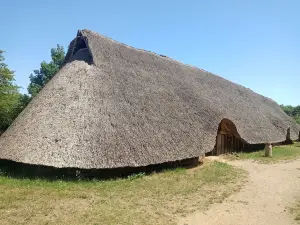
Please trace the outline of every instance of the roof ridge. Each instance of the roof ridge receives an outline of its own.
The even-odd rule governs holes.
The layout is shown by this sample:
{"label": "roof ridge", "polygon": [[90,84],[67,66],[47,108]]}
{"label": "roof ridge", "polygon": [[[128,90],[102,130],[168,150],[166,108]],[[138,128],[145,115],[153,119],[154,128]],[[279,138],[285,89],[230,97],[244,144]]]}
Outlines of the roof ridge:
{"label": "roof ridge", "polygon": [[79,30],[79,31],[84,33],[87,32],[93,35],[99,36],[108,40],[115,43],[120,44],[126,47],[139,51],[152,54],[158,57],[162,58],[178,63],[192,68],[197,69],[201,71],[213,74],[211,72],[193,65],[185,63],[170,57],[165,55],[154,52],[149,50],[138,48],[132,46],[115,40],[110,37],[106,36],[107,35],[100,34],[91,30],[87,29],[82,29],[84,30]]}

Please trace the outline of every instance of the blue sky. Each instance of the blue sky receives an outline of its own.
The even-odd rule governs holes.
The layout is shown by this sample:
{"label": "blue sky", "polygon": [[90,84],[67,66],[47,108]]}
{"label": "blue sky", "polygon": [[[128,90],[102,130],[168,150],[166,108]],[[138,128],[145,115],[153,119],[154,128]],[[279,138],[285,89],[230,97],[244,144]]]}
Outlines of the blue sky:
{"label": "blue sky", "polygon": [[1,21],[0,49],[7,51],[5,55],[6,61],[10,68],[16,71],[16,83],[24,88],[24,93],[29,82],[29,76],[33,69],[38,69],[41,61],[50,59],[50,49],[60,44],[67,48],[70,41],[75,37],[77,30],[87,28],[110,37],[118,41],[165,55],[175,59],[204,69],[247,87],[276,101],[281,104],[300,105],[300,0],[211,0],[201,1],[157,0],[145,1],[137,0],[119,1],[113,0],[99,1],[53,0],[49,1],[31,0],[14,0],[6,1],[2,0],[1,5]]}

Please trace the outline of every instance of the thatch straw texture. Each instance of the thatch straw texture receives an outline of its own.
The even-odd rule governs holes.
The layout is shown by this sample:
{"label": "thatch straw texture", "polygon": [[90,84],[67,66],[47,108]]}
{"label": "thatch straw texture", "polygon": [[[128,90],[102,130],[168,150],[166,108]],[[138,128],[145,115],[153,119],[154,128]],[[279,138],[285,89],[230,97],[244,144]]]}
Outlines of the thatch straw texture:
{"label": "thatch straw texture", "polygon": [[[227,118],[234,123],[240,136],[250,144],[285,141],[288,127],[291,127],[291,139],[297,139],[300,128],[293,119],[286,115],[275,102],[241,86],[210,73],[149,52],[132,48],[87,30],[78,32],[82,43],[83,38],[92,58],[92,65],[74,59],[86,58],[79,56],[72,50],[77,49],[73,40],[67,55],[67,63],[32,101],[0,139],[0,158],[26,163],[62,167],[97,168],[138,167],[195,157],[212,150],[215,144],[218,126],[222,119]],[[86,57],[86,49],[83,53]]]}

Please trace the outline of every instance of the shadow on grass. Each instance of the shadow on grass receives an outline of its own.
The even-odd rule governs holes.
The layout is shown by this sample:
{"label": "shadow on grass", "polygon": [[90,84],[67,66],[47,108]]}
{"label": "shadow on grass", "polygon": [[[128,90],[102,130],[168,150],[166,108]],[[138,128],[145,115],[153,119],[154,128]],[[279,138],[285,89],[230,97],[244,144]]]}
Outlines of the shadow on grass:
{"label": "shadow on grass", "polygon": [[108,169],[91,169],[69,168],[57,168],[49,166],[26,164],[13,161],[0,159],[0,176],[2,176],[20,179],[44,179],[50,181],[63,180],[67,181],[86,180],[105,180],[109,179],[138,177],[144,174],[148,174],[181,168],[192,168],[197,166],[201,163],[199,163],[198,157],[177,161],[164,163],[155,165],[151,165],[142,167],[128,167]]}

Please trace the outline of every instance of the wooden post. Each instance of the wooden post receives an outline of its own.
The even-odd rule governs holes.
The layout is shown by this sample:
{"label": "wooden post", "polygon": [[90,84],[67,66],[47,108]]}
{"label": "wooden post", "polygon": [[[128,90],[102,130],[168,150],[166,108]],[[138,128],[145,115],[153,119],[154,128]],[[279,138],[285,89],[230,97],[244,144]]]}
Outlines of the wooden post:
{"label": "wooden post", "polygon": [[272,157],[272,144],[270,143],[266,143],[265,146],[265,156],[268,157]]}
{"label": "wooden post", "polygon": [[199,156],[198,161],[200,164],[203,164],[205,159],[205,154],[203,154]]}
{"label": "wooden post", "polygon": [[217,155],[221,154],[220,153],[220,151],[222,147],[222,137],[219,133],[217,136],[216,154]]}

